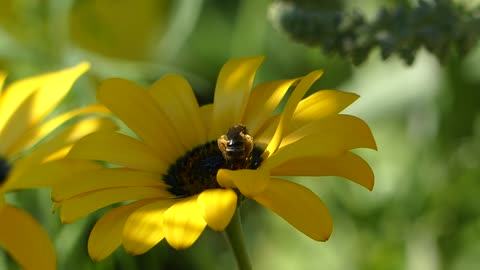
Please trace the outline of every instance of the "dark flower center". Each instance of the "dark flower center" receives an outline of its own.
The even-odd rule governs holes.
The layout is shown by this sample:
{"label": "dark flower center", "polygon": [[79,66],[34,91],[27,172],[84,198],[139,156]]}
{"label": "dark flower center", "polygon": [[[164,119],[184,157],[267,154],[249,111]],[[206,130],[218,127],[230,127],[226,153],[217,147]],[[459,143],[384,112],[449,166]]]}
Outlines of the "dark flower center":
{"label": "dark flower center", "polygon": [[[198,194],[207,189],[211,189],[220,188],[216,180],[216,176],[219,169],[231,169],[218,146],[217,141],[213,141],[197,147],[188,152],[169,167],[167,174],[163,175],[163,180],[170,186],[169,191],[174,195],[178,197],[189,197]],[[255,169],[259,167],[262,160],[261,155],[263,151],[260,147],[254,146],[251,155],[251,160],[246,167],[241,169]]]}
{"label": "dark flower center", "polygon": [[0,157],[0,185],[3,184],[6,180],[9,174],[10,170],[11,169],[9,164],[8,164],[7,160],[4,159]]}

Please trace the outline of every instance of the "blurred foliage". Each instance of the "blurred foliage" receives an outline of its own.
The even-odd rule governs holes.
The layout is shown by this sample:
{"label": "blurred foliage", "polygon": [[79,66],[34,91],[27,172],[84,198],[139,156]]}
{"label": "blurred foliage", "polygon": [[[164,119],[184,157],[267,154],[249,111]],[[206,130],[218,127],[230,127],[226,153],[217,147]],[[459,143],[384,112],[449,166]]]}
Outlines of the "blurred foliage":
{"label": "blurred foliage", "polygon": [[[285,35],[276,31],[267,17],[269,6],[279,3],[265,0],[226,1],[214,0],[197,1],[109,0],[90,1],[74,0],[0,0],[0,69],[9,72],[8,82],[43,72],[70,66],[84,60],[91,61],[92,70],[77,82],[59,110],[95,102],[95,92],[99,82],[106,77],[123,77],[147,86],[168,72],[185,76],[192,85],[201,104],[211,102],[217,74],[223,62],[235,56],[267,55],[255,82],[296,77],[319,67],[326,73],[312,89],[339,89],[360,94],[361,98],[344,112],[360,116],[370,125],[378,143],[379,152],[365,151],[360,152],[372,165],[376,175],[375,191],[369,192],[350,182],[335,178],[300,178],[294,179],[309,187],[324,200],[333,215],[335,226],[332,238],[326,243],[316,242],[303,235],[274,214],[248,201],[241,207],[247,243],[255,269],[344,269],[475,270],[480,264],[480,204],[477,196],[480,184],[480,46],[474,42],[480,28],[473,29],[470,24],[478,24],[478,1],[427,1],[376,0],[362,1],[357,16],[342,12],[340,28],[327,28],[322,37],[331,40],[320,44],[331,48],[324,51],[293,42]],[[207,231],[191,249],[176,252],[163,242],[142,256],[130,256],[121,248],[106,260],[95,264],[89,259],[86,248],[89,231],[102,213],[95,213],[73,224],[61,225],[57,214],[52,215],[48,190],[9,193],[7,201],[27,210],[43,224],[56,245],[60,269],[234,269],[234,258],[221,234]],[[308,10],[330,15],[353,6],[359,1],[305,1]],[[381,21],[383,26],[365,36],[378,39],[372,44],[366,38],[339,46],[333,44],[376,25]],[[19,269],[12,261],[0,248],[0,269]],[[456,47],[457,53],[443,54],[445,45]],[[359,56],[348,49],[367,48]],[[363,64],[355,67],[347,57],[352,57]],[[441,64],[427,51],[432,51],[443,59]],[[415,60],[410,67],[403,64],[413,55]],[[441,7],[446,13],[439,17],[435,14]],[[364,18],[370,12],[373,16],[371,22]],[[327,24],[333,17],[323,16]],[[382,56],[394,56],[382,61]],[[342,49],[345,54],[334,54]],[[462,36],[472,38],[461,41]]]}
{"label": "blurred foliage", "polygon": [[334,6],[331,1],[282,0],[273,2],[270,7],[270,17],[273,23],[295,40],[311,46],[321,47],[328,54],[336,53],[345,58],[351,58],[352,62],[357,65],[363,63],[372,49],[376,47],[380,47],[382,59],[386,59],[394,53],[398,55],[410,66],[413,62],[417,51],[422,46],[437,57],[441,62],[445,61],[448,55],[454,51],[464,57],[475,45],[479,39],[480,19],[480,6],[470,10],[449,0],[419,1],[417,6],[412,7],[401,4],[391,10],[384,8],[379,9],[374,19],[370,22],[360,12],[347,13],[342,10],[341,0]]}

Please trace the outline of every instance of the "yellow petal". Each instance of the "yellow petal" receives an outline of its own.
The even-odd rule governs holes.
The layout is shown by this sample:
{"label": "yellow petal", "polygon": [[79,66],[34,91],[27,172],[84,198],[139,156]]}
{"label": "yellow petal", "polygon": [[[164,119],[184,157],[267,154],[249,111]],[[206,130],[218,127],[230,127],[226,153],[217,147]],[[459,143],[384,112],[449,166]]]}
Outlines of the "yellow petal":
{"label": "yellow petal", "polygon": [[62,130],[44,142],[38,147],[34,151],[42,152],[47,153],[62,148],[67,145],[70,145],[76,142],[80,139],[91,133],[103,130],[108,130],[112,131],[118,129],[118,127],[112,119],[108,118],[99,118],[93,117],[91,118],[85,118],[76,122]]}
{"label": "yellow petal", "polygon": [[181,76],[170,74],[162,78],[153,84],[148,90],[161,109],[166,115],[173,127],[175,128],[176,134],[187,150],[189,150],[197,146],[206,142],[207,138],[207,131],[202,123],[202,121],[198,104],[190,84]]}
{"label": "yellow petal", "polygon": [[[46,163],[41,166],[36,166],[27,170],[22,173],[17,174],[21,176],[14,181],[7,181],[6,186],[8,186],[7,190],[27,189],[31,188],[54,187],[61,184],[72,175],[80,173],[84,171],[95,170],[102,168],[100,164],[91,161],[81,160],[63,159]],[[20,167],[15,164],[14,170]],[[23,167],[22,165],[19,170]]]}
{"label": "yellow petal", "polygon": [[15,185],[18,178],[22,177],[22,175],[41,163],[50,160],[52,155],[59,158],[57,151],[72,144],[80,138],[94,131],[104,129],[115,129],[116,127],[115,123],[110,119],[104,118],[89,118],[77,122],[51,137],[27,155],[16,161],[9,176],[9,184]]}
{"label": "yellow petal", "polygon": [[203,218],[197,203],[197,196],[193,196],[177,202],[165,211],[163,218],[163,232],[168,243],[175,249],[185,249],[191,246],[201,234],[207,224]]}
{"label": "yellow petal", "polygon": [[229,223],[234,214],[237,207],[237,196],[235,192],[231,189],[207,189],[199,195],[197,200],[198,206],[201,212],[204,219],[211,228],[216,231],[223,231]]}
{"label": "yellow petal", "polygon": [[28,98],[42,87],[47,82],[49,77],[52,77],[53,72],[49,74],[46,74],[28,78],[15,82],[10,85],[5,90],[4,88],[0,97],[0,131],[4,131],[4,126],[7,122],[12,116],[15,112]]}
{"label": "yellow petal", "polygon": [[346,178],[361,185],[371,191],[373,189],[374,181],[374,175],[372,170],[367,162],[357,155],[348,151],[346,154],[341,156],[332,158],[318,157],[308,157],[290,160],[277,167],[271,169],[271,174],[278,176],[338,176]]}
{"label": "yellow petal", "polygon": [[67,156],[74,158],[97,160],[105,161],[110,163],[119,165],[134,169],[162,173],[166,172],[168,168],[168,164],[160,159],[158,154],[142,142],[129,136],[112,131],[106,130],[88,135],[77,142],[73,147]]}
{"label": "yellow petal", "polygon": [[300,101],[287,128],[287,134],[312,121],[339,113],[360,97],[356,94],[334,90],[321,90]]}
{"label": "yellow petal", "polygon": [[148,146],[153,148],[157,153],[162,155],[167,161],[172,162],[185,153],[185,150],[177,138],[171,125],[148,92],[140,86],[132,82],[126,80],[113,78],[103,81],[100,86],[97,96],[100,101],[104,104],[145,142]]}
{"label": "yellow petal", "polygon": [[117,207],[109,211],[98,220],[90,233],[88,241],[88,252],[91,258],[95,261],[100,261],[111,255],[122,243],[122,234],[125,222],[132,212],[133,212],[144,205],[153,202],[150,200],[143,200]]}
{"label": "yellow petal", "polygon": [[251,197],[256,195],[264,191],[266,187],[270,184],[270,173],[266,170],[239,170],[231,171],[233,170],[220,169],[217,174],[217,181],[220,186],[227,188],[237,188],[243,195],[247,197]]}
{"label": "yellow petal", "polygon": [[39,269],[52,270],[56,269],[56,260],[55,251],[46,232],[42,228],[31,216],[22,210],[5,204],[0,210],[0,246],[4,247],[6,250],[24,269],[29,270]]}
{"label": "yellow petal", "polygon": [[45,158],[44,157],[43,162],[47,162],[57,160],[65,157],[68,153],[72,147],[72,145],[66,145],[68,146],[63,146],[63,147],[53,152]]}
{"label": "yellow petal", "polygon": [[120,168],[106,168],[97,170],[85,171],[76,173],[67,178],[61,183],[57,184],[55,188],[52,191],[52,200],[56,201],[60,201],[68,199],[78,195],[100,190],[105,189],[124,187],[156,187],[163,190],[162,192],[167,196],[169,195],[166,184],[161,180],[161,176],[157,174]]}
{"label": "yellow petal", "polygon": [[323,71],[319,70],[310,73],[303,77],[289,98],[282,113],[280,118],[279,123],[273,137],[265,150],[264,154],[262,155],[264,159],[271,155],[276,151],[280,144],[284,135],[285,130],[299,102],[311,86],[323,73]]}
{"label": "yellow petal", "polygon": [[156,201],[136,209],[128,218],[123,229],[123,241],[124,247],[128,253],[135,255],[142,254],[149,250],[164,238],[163,225],[163,218],[165,211],[176,201],[172,200],[156,200]]}
{"label": "yellow petal", "polygon": [[39,157],[39,158],[44,157],[40,161],[47,159],[49,155],[59,149],[72,144],[76,142],[80,139],[89,134],[101,130],[108,130],[112,131],[117,129],[117,126],[114,121],[108,118],[85,118],[67,127],[44,142],[39,146],[31,153],[28,155],[35,155]]}
{"label": "yellow petal", "polygon": [[269,170],[290,160],[300,158],[313,156],[326,157],[331,158],[340,156],[346,153],[350,149],[345,144],[346,142],[338,140],[330,136],[322,136],[314,134],[302,138],[277,150],[275,153],[261,163],[260,168],[262,169]]}
{"label": "yellow petal", "polygon": [[251,92],[242,123],[246,125],[250,134],[256,137],[257,132],[266,120],[271,117],[274,111],[284,97],[287,91],[298,79],[297,77],[296,79],[275,81],[269,82],[256,86]]}
{"label": "yellow petal", "polygon": [[[338,143],[341,142],[345,149],[364,148],[376,149],[376,144],[370,129],[368,125],[362,120],[354,116],[348,115],[336,115],[314,121],[313,121],[291,132],[288,136],[284,137],[280,147],[290,144],[304,137],[314,135],[318,137],[325,137],[325,143],[328,143],[327,139],[330,138]],[[316,146],[321,147],[321,145],[312,145],[312,147]]]}
{"label": "yellow petal", "polygon": [[280,115],[276,115],[266,120],[260,129],[259,129],[254,137],[254,141],[257,146],[261,146],[264,150],[266,148],[272,139],[274,135],[280,120]]}
{"label": "yellow petal", "polygon": [[214,95],[213,122],[214,127],[210,130],[209,137],[216,138],[225,133],[232,126],[240,123],[247,104],[256,71],[265,58],[263,57],[253,57],[251,58],[241,58],[231,60],[224,65],[221,70],[218,77]]}
{"label": "yellow petal", "polygon": [[90,114],[97,113],[108,113],[108,109],[102,105],[93,105],[89,106],[75,110],[70,111],[57,116],[49,120],[45,123],[30,129],[25,133],[21,135],[11,147],[7,149],[6,156],[13,156],[18,154],[22,151],[32,146],[38,142],[57,128],[69,120],[80,115]]}
{"label": "yellow petal", "polygon": [[28,79],[12,84],[2,96],[0,102],[0,140],[3,144],[0,144],[0,153],[4,154],[9,147],[25,132],[31,127],[35,125],[49,112],[59,103],[68,92],[76,79],[88,69],[89,65],[84,63],[75,67],[41,76]]}
{"label": "yellow petal", "polygon": [[60,216],[63,223],[71,223],[99,209],[112,204],[125,201],[158,198],[165,198],[166,195],[164,189],[153,187],[122,187],[120,188],[106,189],[89,193],[79,195],[79,196],[60,202],[58,202],[56,208],[61,207],[61,212]]}
{"label": "yellow petal", "polygon": [[280,216],[296,228],[313,239],[319,241],[325,241],[329,239],[333,229],[333,222],[328,210],[320,198],[311,191],[305,187],[292,182],[280,179],[271,179],[271,183],[264,192],[253,197],[254,200],[266,207]]}

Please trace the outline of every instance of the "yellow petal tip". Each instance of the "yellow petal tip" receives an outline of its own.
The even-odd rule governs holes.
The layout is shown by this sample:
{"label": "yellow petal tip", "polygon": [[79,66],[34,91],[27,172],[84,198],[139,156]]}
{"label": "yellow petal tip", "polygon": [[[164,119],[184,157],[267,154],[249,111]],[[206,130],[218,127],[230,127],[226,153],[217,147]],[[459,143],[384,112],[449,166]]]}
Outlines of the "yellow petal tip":
{"label": "yellow petal tip", "polygon": [[86,71],[90,69],[91,65],[90,63],[86,61],[84,61],[80,62],[77,66],[77,68],[83,71]]}

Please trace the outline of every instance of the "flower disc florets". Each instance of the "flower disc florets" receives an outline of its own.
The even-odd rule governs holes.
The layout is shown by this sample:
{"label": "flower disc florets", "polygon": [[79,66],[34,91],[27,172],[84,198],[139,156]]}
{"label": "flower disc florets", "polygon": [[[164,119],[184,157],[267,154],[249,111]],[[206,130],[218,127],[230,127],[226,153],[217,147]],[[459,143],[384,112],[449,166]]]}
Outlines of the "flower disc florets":
{"label": "flower disc florets", "polygon": [[0,157],[0,186],[6,180],[10,171],[10,166],[6,160]]}
{"label": "flower disc florets", "polygon": [[[261,156],[263,149],[254,145],[253,138],[247,134],[246,128],[242,125],[236,125],[229,129],[227,135],[223,135],[216,141],[212,141],[194,148],[176,161],[169,169],[167,174],[163,176],[163,180],[170,186],[169,191],[177,197],[189,197],[198,194],[207,189],[221,188],[216,179],[217,172],[221,169],[255,169],[259,167],[262,161]],[[230,156],[234,157],[235,164],[232,163]],[[244,150],[242,156],[240,148]]]}

